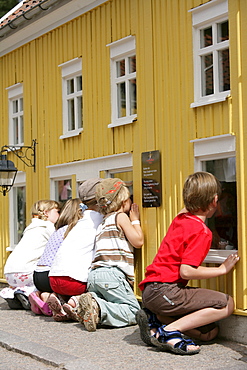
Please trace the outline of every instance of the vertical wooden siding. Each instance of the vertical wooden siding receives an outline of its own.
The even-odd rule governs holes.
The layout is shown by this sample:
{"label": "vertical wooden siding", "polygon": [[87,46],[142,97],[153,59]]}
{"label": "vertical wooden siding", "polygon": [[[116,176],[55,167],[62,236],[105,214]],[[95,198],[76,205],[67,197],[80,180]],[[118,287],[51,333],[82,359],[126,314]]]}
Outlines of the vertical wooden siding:
{"label": "vertical wooden siding", "polygon": [[[49,174],[45,166],[133,151],[133,173],[135,201],[141,204],[141,152],[160,149],[161,155],[163,203],[159,208],[142,210],[142,224],[145,235],[145,247],[136,253],[137,282],[143,278],[146,266],[151,262],[172,219],[182,206],[182,186],[187,175],[194,171],[193,145],[189,141],[194,139],[230,133],[236,133],[239,151],[237,159],[238,179],[238,193],[241,198],[239,213],[240,226],[239,237],[242,245],[246,245],[246,217],[246,199],[245,195],[246,183],[246,151],[244,147],[246,108],[240,109],[246,93],[241,84],[246,80],[246,67],[243,62],[246,58],[246,50],[244,38],[247,26],[243,19],[247,13],[245,0],[229,1],[232,100],[207,106],[191,109],[190,105],[193,101],[193,52],[191,14],[188,10],[208,1],[197,0],[111,0],[101,6],[75,19],[10,53],[0,59],[1,117],[3,123],[0,129],[1,145],[8,143],[8,112],[6,87],[22,81],[24,86],[25,144],[30,145],[33,138],[38,139],[37,154],[37,173],[33,174],[32,169],[25,168],[18,160],[18,168],[27,172],[27,210],[34,201],[49,196]],[[111,122],[109,47],[105,45],[129,35],[136,35],[137,89],[138,115],[136,123],[110,129],[106,126]],[[83,124],[84,130],[80,136],[62,140],[58,138],[62,133],[62,96],[61,73],[58,65],[77,57],[82,57],[84,120]],[[231,277],[203,281],[200,285],[233,293],[237,289],[233,284],[235,277]],[[237,277],[242,282],[237,290],[237,307],[242,308],[247,306],[246,297],[241,293],[247,285],[246,268],[243,264],[238,268]],[[8,243],[8,220],[1,217],[1,240],[0,256],[4,261],[6,257],[5,247]],[[0,213],[8,216],[8,197],[1,198]],[[242,259],[246,261],[246,248],[241,248]]]}

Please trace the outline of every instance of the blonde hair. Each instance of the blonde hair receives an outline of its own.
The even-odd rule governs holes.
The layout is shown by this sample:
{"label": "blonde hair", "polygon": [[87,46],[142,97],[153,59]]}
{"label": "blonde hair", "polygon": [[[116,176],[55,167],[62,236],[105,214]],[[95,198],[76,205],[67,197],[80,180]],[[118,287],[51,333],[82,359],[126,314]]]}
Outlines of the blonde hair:
{"label": "blonde hair", "polygon": [[45,221],[47,220],[47,216],[45,213],[45,211],[49,211],[55,208],[56,210],[57,208],[60,212],[60,208],[61,208],[59,203],[53,200],[39,200],[33,204],[31,211],[32,216],[38,216],[36,217]]}
{"label": "blonde hair", "polygon": [[57,230],[62,227],[68,224],[68,228],[67,228],[63,238],[65,239],[68,234],[77,223],[79,219],[83,217],[81,208],[80,207],[81,200],[78,198],[74,198],[76,199],[68,199],[62,208],[60,215],[56,223],[55,224],[55,229]]}
{"label": "blonde hair", "polygon": [[183,196],[184,204],[187,210],[192,213],[198,211],[199,209],[204,212],[208,210],[209,206],[213,201],[215,196],[218,195],[219,198],[221,194],[221,184],[215,176],[210,173],[206,172],[196,172],[188,177],[185,182],[183,190]]}
{"label": "blonde hair", "polygon": [[[130,198],[130,193],[128,188],[124,185],[123,185],[115,197],[111,202],[109,205],[108,202],[106,198],[102,198],[98,200],[98,204],[100,211],[101,214],[105,215],[109,213],[118,211],[121,207],[124,201],[125,201]],[[96,198],[97,200],[97,196],[96,194]]]}

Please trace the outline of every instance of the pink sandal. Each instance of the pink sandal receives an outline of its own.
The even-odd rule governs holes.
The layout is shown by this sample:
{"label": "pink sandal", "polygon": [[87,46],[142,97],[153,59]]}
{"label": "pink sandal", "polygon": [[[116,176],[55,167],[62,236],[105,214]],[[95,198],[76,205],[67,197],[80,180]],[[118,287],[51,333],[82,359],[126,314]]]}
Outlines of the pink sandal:
{"label": "pink sandal", "polygon": [[39,314],[43,314],[47,316],[52,316],[52,312],[49,307],[48,304],[40,299],[35,292],[34,292],[29,295],[29,300],[31,305],[31,309],[34,313]]}

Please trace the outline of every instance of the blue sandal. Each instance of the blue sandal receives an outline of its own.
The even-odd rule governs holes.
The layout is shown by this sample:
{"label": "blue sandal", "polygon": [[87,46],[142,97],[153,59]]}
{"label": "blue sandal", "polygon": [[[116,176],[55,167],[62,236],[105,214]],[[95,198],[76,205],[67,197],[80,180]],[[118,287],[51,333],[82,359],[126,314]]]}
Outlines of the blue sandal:
{"label": "blue sandal", "polygon": [[[196,354],[200,352],[200,348],[198,349],[192,350],[188,350],[187,346],[192,345],[196,346],[196,344],[190,339],[184,339],[180,331],[168,331],[164,330],[165,325],[163,325],[158,328],[159,337],[157,338],[152,338],[151,336],[151,340],[152,344],[156,346],[165,351],[170,351],[177,354],[184,355],[191,355]],[[168,343],[170,339],[180,339],[177,343],[173,345]]]}
{"label": "blue sandal", "polygon": [[145,309],[138,310],[136,314],[136,320],[138,325],[140,329],[140,333],[142,341],[148,345],[153,346],[157,346],[158,342],[155,336],[151,336],[150,331],[152,329],[158,329],[162,324],[157,318],[155,314],[145,308]]}

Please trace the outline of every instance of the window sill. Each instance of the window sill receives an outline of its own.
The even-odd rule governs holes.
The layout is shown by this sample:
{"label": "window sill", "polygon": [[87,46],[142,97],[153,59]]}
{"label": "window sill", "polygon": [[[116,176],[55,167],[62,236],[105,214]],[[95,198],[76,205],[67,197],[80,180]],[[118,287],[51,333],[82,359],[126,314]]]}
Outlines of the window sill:
{"label": "window sill", "polygon": [[67,134],[64,134],[59,137],[60,139],[64,139],[72,137],[77,136],[83,131],[82,127],[81,129],[74,130],[66,133]]}
{"label": "window sill", "polygon": [[191,103],[190,108],[194,108],[198,107],[212,104],[225,101],[230,97],[230,91],[223,96],[219,97],[214,97],[203,100],[200,100],[193,103]]}
{"label": "window sill", "polygon": [[217,263],[222,264],[225,260],[230,254],[235,253],[238,251],[236,250],[221,250],[211,249],[208,253],[206,257],[203,262],[206,263]]}
{"label": "window sill", "polygon": [[137,116],[135,116],[137,115],[126,118],[123,119],[118,121],[119,122],[115,122],[108,125],[108,128],[112,128],[121,126],[133,123],[137,121]]}

